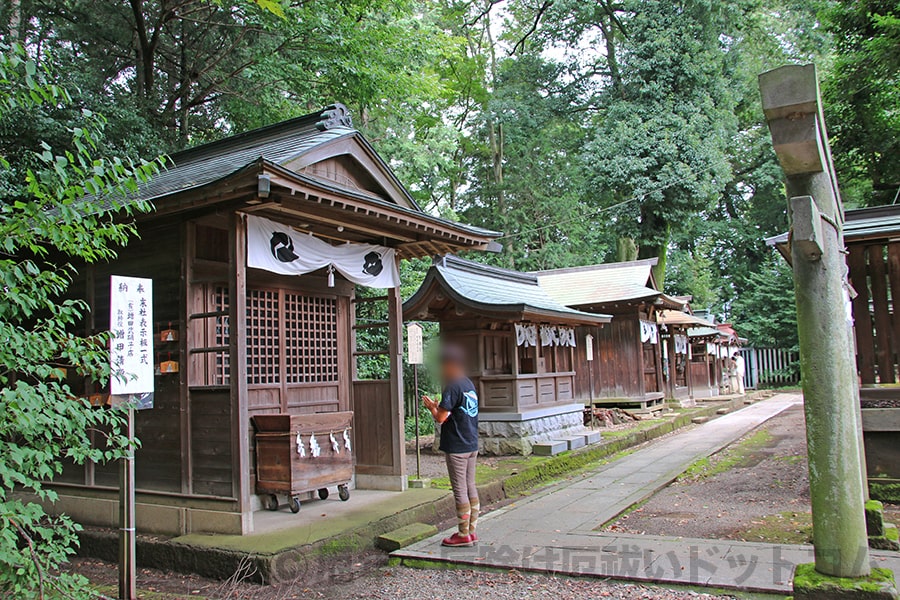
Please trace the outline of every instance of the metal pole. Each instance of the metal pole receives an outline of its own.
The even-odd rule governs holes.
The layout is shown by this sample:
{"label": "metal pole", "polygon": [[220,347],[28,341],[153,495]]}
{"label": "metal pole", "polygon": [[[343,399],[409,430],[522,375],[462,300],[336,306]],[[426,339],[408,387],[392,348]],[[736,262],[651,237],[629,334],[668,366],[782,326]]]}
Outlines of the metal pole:
{"label": "metal pole", "polygon": [[129,446],[125,456],[120,459],[120,525],[119,548],[119,600],[136,600],[136,578],[135,499],[134,448],[131,444],[134,439],[134,407],[129,403],[127,417],[126,434],[129,442]]}
{"label": "metal pole", "polygon": [[416,475],[417,479],[421,479],[421,463],[420,440],[420,405],[418,379],[418,364],[413,364],[414,374],[414,397],[416,398],[415,407],[415,425],[416,447]]}

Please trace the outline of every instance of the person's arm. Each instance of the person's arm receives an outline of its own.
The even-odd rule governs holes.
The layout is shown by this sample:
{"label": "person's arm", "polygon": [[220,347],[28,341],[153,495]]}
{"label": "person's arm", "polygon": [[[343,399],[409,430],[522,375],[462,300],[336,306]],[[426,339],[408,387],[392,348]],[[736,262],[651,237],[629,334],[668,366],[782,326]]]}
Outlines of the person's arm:
{"label": "person's arm", "polygon": [[442,424],[449,418],[450,412],[440,407],[439,402],[427,396],[423,396],[423,402],[425,406],[431,413],[434,419],[437,424]]}

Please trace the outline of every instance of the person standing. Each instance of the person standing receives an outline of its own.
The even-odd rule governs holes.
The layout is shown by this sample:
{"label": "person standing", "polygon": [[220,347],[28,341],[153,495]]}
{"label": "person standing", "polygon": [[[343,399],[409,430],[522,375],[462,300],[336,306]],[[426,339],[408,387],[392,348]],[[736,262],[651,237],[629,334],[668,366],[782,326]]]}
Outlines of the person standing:
{"label": "person standing", "polygon": [[738,353],[736,353],[732,356],[734,376],[736,380],[736,393],[743,395],[745,392],[744,384],[745,370],[745,359]]}
{"label": "person standing", "polygon": [[478,397],[473,383],[466,375],[466,355],[460,347],[449,345],[441,350],[441,371],[444,387],[440,403],[424,395],[423,403],[431,413],[436,423],[440,425],[440,450],[445,453],[449,477],[455,500],[458,522],[458,532],[443,540],[442,545],[449,547],[472,547],[477,540],[476,525],[480,510],[480,504],[475,482],[477,456],[479,447],[478,434]]}

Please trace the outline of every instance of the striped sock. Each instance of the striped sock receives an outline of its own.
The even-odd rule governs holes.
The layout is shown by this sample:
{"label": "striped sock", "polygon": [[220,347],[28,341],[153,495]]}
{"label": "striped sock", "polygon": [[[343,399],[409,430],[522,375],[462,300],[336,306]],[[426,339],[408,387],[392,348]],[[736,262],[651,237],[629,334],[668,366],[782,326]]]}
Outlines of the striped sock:
{"label": "striped sock", "polygon": [[480,503],[477,497],[470,500],[470,509],[469,530],[471,533],[475,532],[477,520],[480,512]]}
{"label": "striped sock", "polygon": [[459,534],[463,536],[468,536],[470,529],[471,508],[470,504],[457,504],[456,507],[457,513]]}

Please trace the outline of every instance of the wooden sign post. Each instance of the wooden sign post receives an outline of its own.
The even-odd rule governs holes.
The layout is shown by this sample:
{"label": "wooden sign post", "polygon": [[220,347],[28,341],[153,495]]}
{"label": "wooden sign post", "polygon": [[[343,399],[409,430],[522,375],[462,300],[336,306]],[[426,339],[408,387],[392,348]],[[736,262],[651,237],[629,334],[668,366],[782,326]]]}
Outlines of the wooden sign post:
{"label": "wooden sign post", "polygon": [[590,334],[585,336],[586,350],[586,359],[589,363],[590,397],[589,404],[591,428],[595,430],[596,426],[594,407],[594,336]]}
{"label": "wooden sign post", "polygon": [[[816,571],[829,577],[863,578],[871,574],[864,507],[866,496],[862,443],[860,437],[861,419],[856,368],[848,308],[849,296],[843,237],[843,209],[833,168],[814,65],[784,67],[759,75],[763,107],[775,150],[786,177],[791,225],[791,259],[794,275],[803,390],[805,402]],[[799,591],[795,580],[796,597],[815,597]]]}
{"label": "wooden sign post", "polygon": [[129,444],[126,455],[120,461],[120,471],[119,600],[136,600],[136,553],[134,447],[134,411],[153,407],[154,378],[152,300],[152,280],[142,278],[110,276],[110,322],[112,334],[110,352],[111,379],[110,384],[112,406],[125,406],[127,410],[126,434]]}
{"label": "wooden sign post", "polygon": [[415,429],[416,453],[416,481],[421,481],[420,422],[420,402],[418,380],[418,366],[424,362],[424,351],[423,330],[420,324],[416,323],[410,323],[407,327],[407,335],[408,363],[413,366],[414,381]]}

